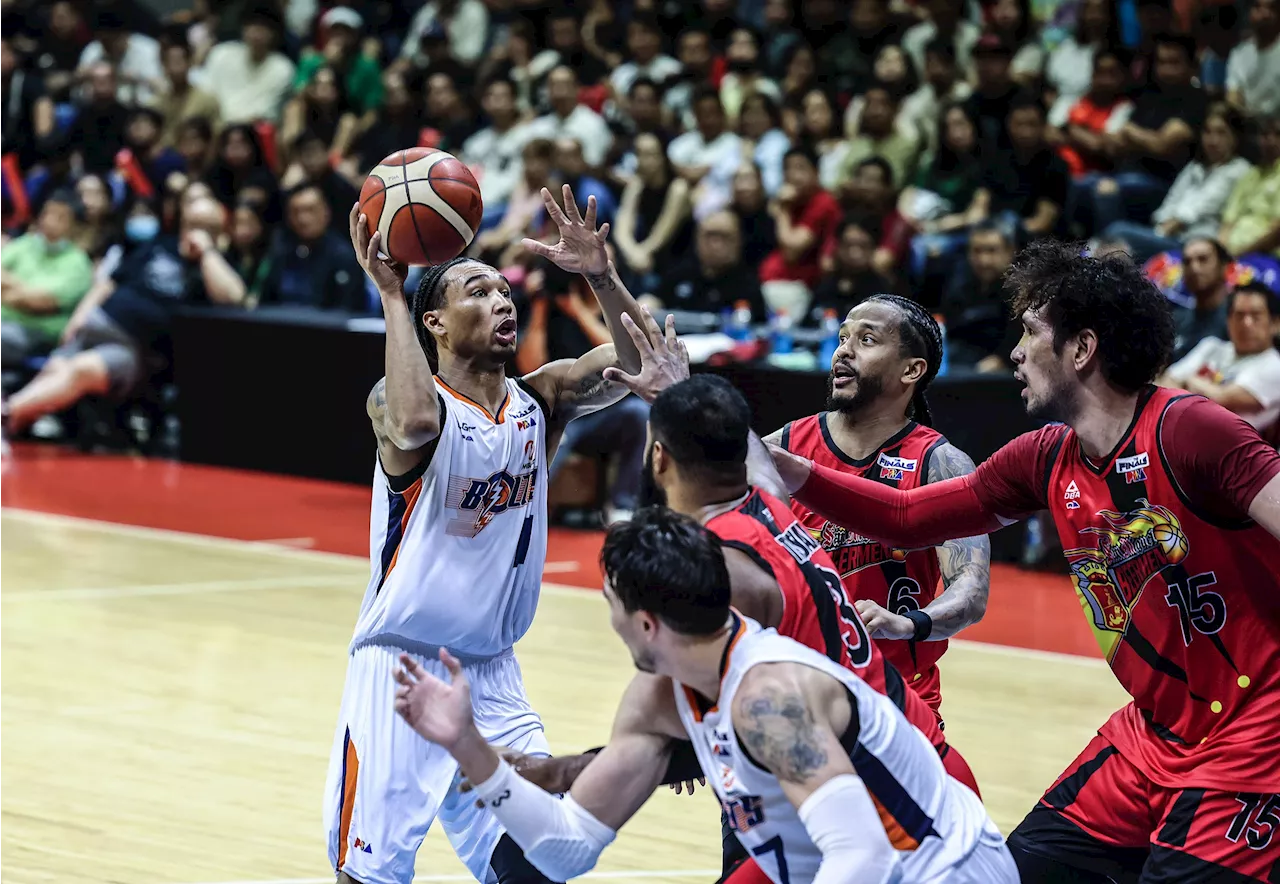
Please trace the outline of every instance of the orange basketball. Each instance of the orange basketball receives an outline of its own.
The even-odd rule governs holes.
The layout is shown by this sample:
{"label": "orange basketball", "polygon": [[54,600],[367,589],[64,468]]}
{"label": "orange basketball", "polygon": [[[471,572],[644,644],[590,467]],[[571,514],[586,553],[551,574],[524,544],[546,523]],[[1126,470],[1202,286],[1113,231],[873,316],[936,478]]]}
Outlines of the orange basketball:
{"label": "orange basketball", "polygon": [[471,242],[481,222],[483,206],[477,181],[465,164],[449,153],[431,148],[414,147],[391,154],[371,170],[360,192],[360,211],[366,215],[370,235],[381,231],[383,251],[396,261],[409,265],[427,265],[445,262],[461,254]]}

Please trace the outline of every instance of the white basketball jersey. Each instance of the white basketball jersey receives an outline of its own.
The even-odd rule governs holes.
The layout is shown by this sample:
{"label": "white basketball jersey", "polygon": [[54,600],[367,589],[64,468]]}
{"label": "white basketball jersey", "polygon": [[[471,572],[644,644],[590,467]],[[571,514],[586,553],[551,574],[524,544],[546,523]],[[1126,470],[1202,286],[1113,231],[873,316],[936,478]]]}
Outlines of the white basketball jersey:
{"label": "white basketball jersey", "polygon": [[539,399],[517,380],[506,379],[507,398],[495,416],[435,379],[444,406],[439,437],[426,470],[402,491],[393,490],[379,464],[375,466],[370,532],[371,574],[353,637],[352,648],[380,641],[410,650],[440,646],[468,656],[489,657],[509,649],[530,627],[538,600],[547,544],[547,480],[546,415]]}
{"label": "white basketball jersey", "polygon": [[732,701],[743,676],[751,667],[761,663],[794,662],[825,672],[845,685],[856,708],[859,726],[856,742],[846,746],[856,772],[872,796],[885,831],[867,833],[867,837],[887,837],[901,858],[897,882],[944,882],[984,840],[1000,844],[999,835],[976,794],[947,774],[936,752],[922,733],[910,724],[888,698],[874,690],[852,672],[811,649],[735,613],[735,634],[726,653],[718,704],[709,708],[692,690],[675,683],[676,705],[702,765],[739,840],[774,882],[796,884],[812,881],[823,857],[775,777],[748,757],[735,732],[731,718]]}

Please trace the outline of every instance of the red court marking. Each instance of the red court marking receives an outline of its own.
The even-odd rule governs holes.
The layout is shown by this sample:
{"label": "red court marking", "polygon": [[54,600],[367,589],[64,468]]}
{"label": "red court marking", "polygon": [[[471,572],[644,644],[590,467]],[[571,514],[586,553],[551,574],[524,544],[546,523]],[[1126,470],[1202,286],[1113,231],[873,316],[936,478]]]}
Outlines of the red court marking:
{"label": "red court marking", "polygon": [[[104,455],[88,456],[49,445],[15,445],[13,458],[6,460],[0,501],[4,506],[105,521],[251,541],[309,536],[316,550],[362,556],[368,556],[369,490],[359,486],[158,460]],[[983,621],[962,634],[964,639],[1095,657],[1099,654],[1067,577],[1023,571],[1009,565],[994,565],[988,611]],[[549,581],[595,589],[602,583],[598,563],[601,534],[551,528],[548,560],[579,562],[578,570],[548,574]]]}

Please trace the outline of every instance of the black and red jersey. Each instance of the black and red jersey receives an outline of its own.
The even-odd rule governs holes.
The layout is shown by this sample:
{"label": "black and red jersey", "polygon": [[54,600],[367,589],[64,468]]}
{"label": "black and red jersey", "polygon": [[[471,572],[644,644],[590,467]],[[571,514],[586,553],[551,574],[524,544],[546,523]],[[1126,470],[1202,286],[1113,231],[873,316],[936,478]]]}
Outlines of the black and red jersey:
{"label": "black and red jersey", "polygon": [[[911,551],[892,548],[831,522],[794,500],[791,509],[828,552],[851,600],[867,599],[896,614],[922,609],[937,596],[940,585],[940,571],[937,553],[933,548]],[[947,439],[931,428],[911,421],[865,460],[853,460],[837,447],[828,429],[828,413],[823,412],[787,424],[781,432],[781,446],[819,464],[904,490],[924,484],[931,455]],[[941,702],[936,665],[949,643],[945,640],[918,643],[906,640],[876,639],[875,643],[912,686],[920,690],[936,713]]]}
{"label": "black and red jersey", "polygon": [[1179,391],[1151,387],[1140,401],[1132,426],[1107,459],[1094,464],[1082,454],[1076,434],[1064,426],[1043,431],[1050,448],[1045,478],[1045,499],[1053,516],[1085,616],[1112,670],[1135,701],[1113,715],[1100,732],[1156,782],[1166,785],[1198,784],[1208,788],[1262,792],[1280,791],[1280,542],[1252,521],[1214,516],[1193,505],[1169,466],[1170,450],[1194,451],[1198,440],[1185,432],[1172,437],[1162,431],[1170,406],[1188,397]]}
{"label": "black and red jersey", "polygon": [[742,551],[776,580],[784,600],[783,615],[776,631],[816,650],[858,674],[876,690],[890,697],[911,723],[924,732],[936,748],[943,749],[945,741],[933,711],[912,691],[904,689],[902,676],[871,641],[825,551],[784,502],[754,487],[740,503],[707,521],[705,527],[719,537],[724,545]]}

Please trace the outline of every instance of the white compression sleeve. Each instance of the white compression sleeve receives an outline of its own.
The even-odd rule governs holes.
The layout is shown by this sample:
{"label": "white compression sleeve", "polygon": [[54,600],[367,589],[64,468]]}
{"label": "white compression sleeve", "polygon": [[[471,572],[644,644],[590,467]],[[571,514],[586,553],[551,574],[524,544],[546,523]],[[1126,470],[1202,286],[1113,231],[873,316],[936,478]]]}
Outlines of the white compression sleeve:
{"label": "white compression sleeve", "polygon": [[600,854],[616,837],[615,831],[602,823],[582,807],[569,794],[560,799],[525,780],[505,761],[500,761],[498,768],[488,780],[474,786],[474,790],[503,825],[533,866],[553,881],[566,881],[590,871],[596,863]]}
{"label": "white compression sleeve", "polygon": [[809,796],[797,811],[813,843],[821,850],[822,862],[812,884],[883,884],[897,879],[895,874],[900,858],[884,833],[880,817],[864,784],[855,774],[844,774],[830,779]]}

